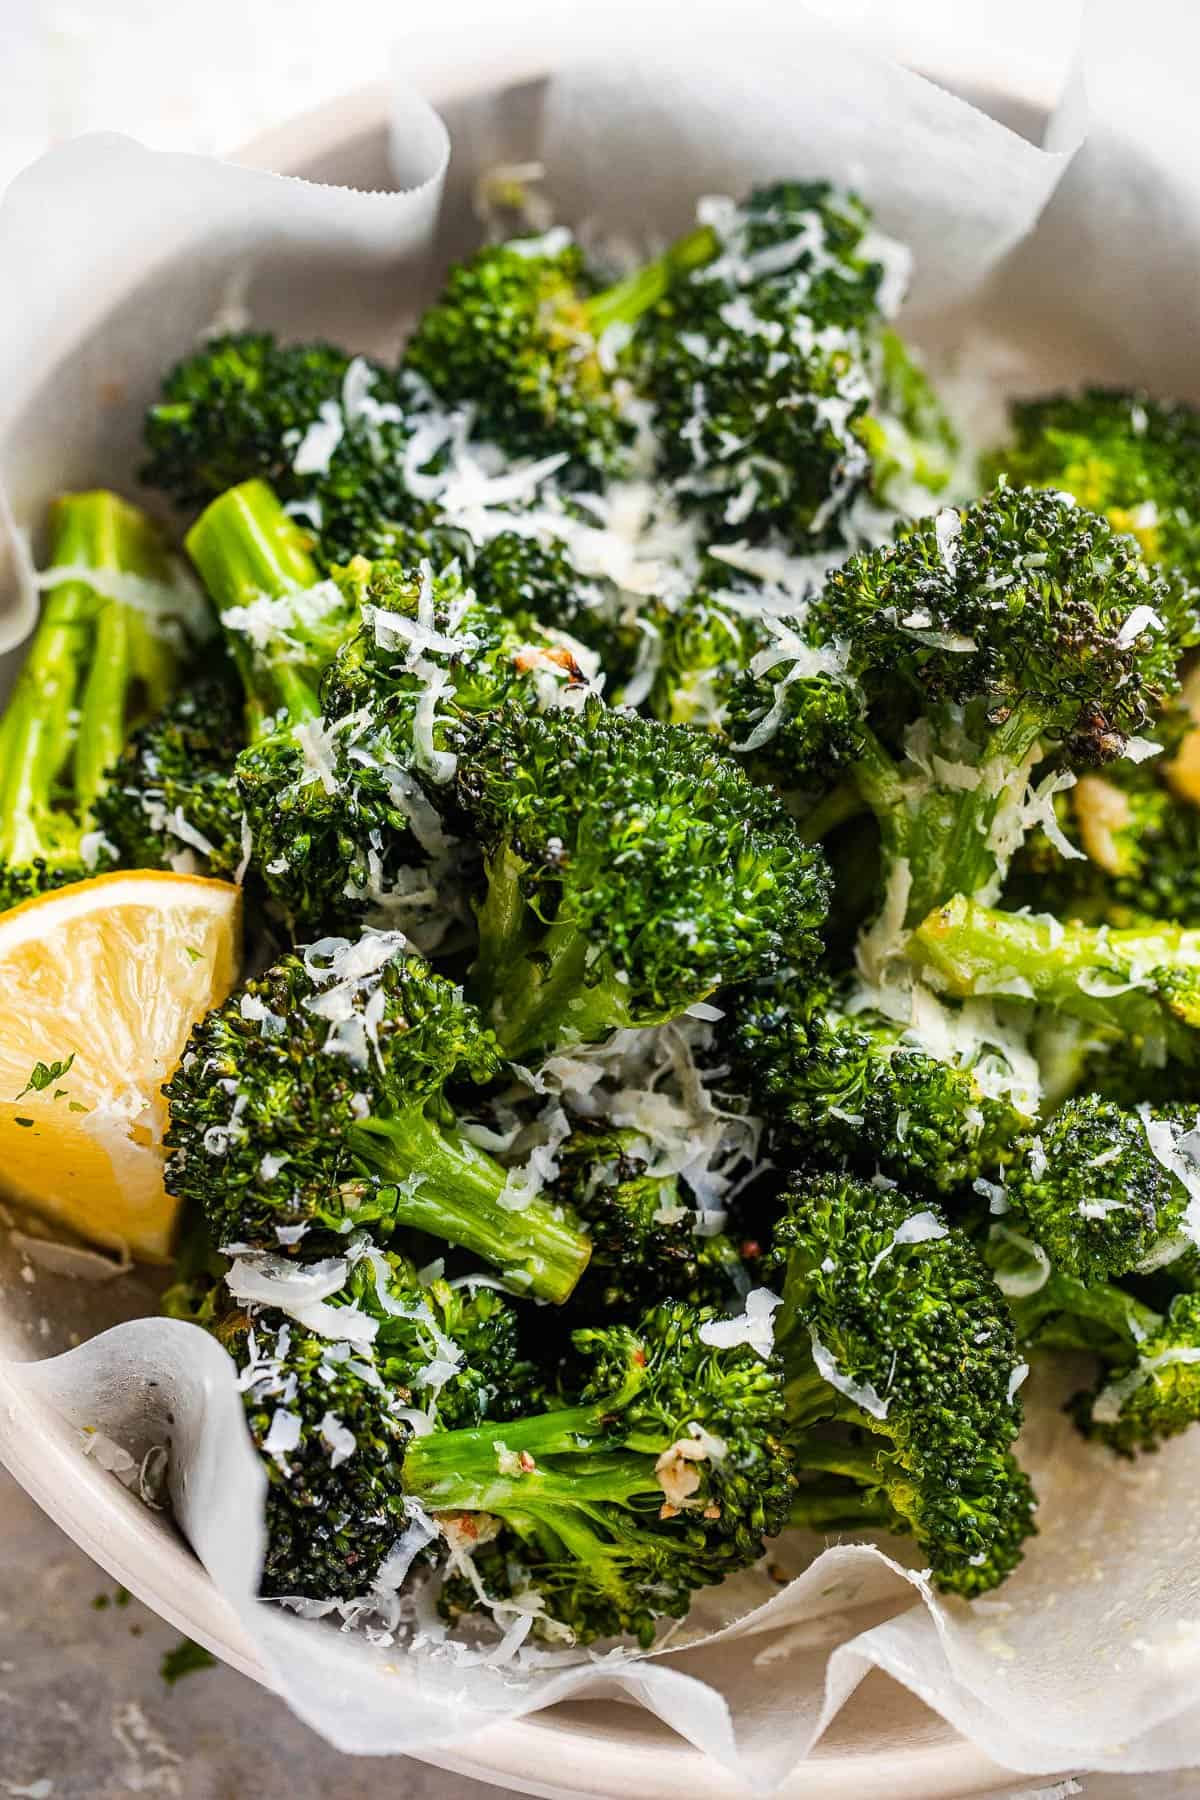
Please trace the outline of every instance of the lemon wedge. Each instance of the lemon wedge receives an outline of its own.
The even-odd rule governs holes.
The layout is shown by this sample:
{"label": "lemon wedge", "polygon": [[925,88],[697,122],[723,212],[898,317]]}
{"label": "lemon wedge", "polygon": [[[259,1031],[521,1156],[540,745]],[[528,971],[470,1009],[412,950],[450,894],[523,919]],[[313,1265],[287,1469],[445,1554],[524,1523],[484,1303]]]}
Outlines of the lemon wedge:
{"label": "lemon wedge", "polygon": [[160,1089],[178,1062],[193,1023],[225,999],[238,977],[242,893],[234,885],[198,877],[146,871],[105,875],[39,896],[0,916],[0,1189],[94,1242],[152,1261],[169,1256],[178,1204],[164,1191],[162,1138],[167,1113]]}

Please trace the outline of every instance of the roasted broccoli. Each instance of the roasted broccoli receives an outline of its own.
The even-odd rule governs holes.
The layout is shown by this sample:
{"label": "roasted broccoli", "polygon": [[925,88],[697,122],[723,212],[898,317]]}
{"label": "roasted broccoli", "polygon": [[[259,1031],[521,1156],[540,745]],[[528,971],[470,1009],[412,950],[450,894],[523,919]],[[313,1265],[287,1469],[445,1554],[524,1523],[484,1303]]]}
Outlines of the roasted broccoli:
{"label": "roasted broccoli", "polygon": [[1076,394],[1058,394],[1013,405],[1011,441],[988,456],[987,468],[1017,484],[1044,487],[1072,494],[1080,505],[1105,515],[1115,530],[1134,535],[1145,558],[1180,572],[1190,584],[1200,581],[1200,416],[1190,407],[1157,401],[1145,393],[1092,387]]}
{"label": "roasted broccoli", "polygon": [[217,1242],[271,1246],[312,1233],[316,1242],[359,1225],[381,1238],[404,1226],[468,1248],[537,1296],[561,1302],[568,1296],[588,1261],[589,1244],[560,1206],[527,1195],[462,1130],[446,1091],[449,1083],[484,1084],[500,1072],[497,1043],[455,985],[409,956],[395,934],[368,934],[356,943],[329,938],[250,981],[196,1026],[179,1068],[165,1090],[171,1107],[165,1184],[190,1206],[203,1208]]}
{"label": "roasted broccoli", "polygon": [[947,1193],[984,1175],[1006,1156],[1013,1138],[1029,1125],[1038,1108],[1038,1072],[1029,1051],[982,1006],[957,1041],[951,1027],[932,1048],[909,1024],[882,1015],[850,983],[838,991],[825,982],[790,976],[753,984],[731,1012],[728,1033],[732,1055],[759,1107],[783,1121],[789,1141],[808,1156],[839,1155],[869,1176],[878,1168],[912,1188]]}
{"label": "roasted broccoli", "polygon": [[800,1480],[790,1520],[824,1529],[879,1525],[913,1535],[941,1587],[968,1596],[994,1588],[1014,1567],[1033,1528],[1031,1487],[1011,1451],[1022,1417],[1017,1391],[1023,1372],[1003,1298],[975,1248],[934,1209],[916,1209],[903,1193],[827,1172],[799,1180],[786,1194],[769,1264],[783,1287],[774,1333],[786,1375],[787,1436]]}
{"label": "roasted broccoli", "polygon": [[960,511],[949,508],[915,526],[896,545],[857,556],[832,573],[804,621],[779,629],[778,656],[762,651],[734,691],[728,725],[733,742],[785,786],[797,787],[838,767],[847,771],[879,822],[889,887],[903,922],[913,926],[936,904],[957,892],[994,894],[1028,825],[1031,770],[1044,755],[1059,749],[1069,762],[1100,764],[1121,756],[1175,684],[1175,663],[1196,629],[1191,603],[1142,562],[1136,546],[1100,518],[1053,494],[1002,488]]}
{"label": "roasted broccoli", "polygon": [[409,492],[404,481],[405,453],[413,434],[413,422],[429,404],[414,385],[377,364],[324,343],[282,346],[267,332],[241,332],[213,338],[172,368],[145,420],[146,463],[141,477],[191,511],[255,477],[263,480],[308,520],[321,561],[328,566],[360,553],[398,553],[409,533],[427,526],[429,509]]}
{"label": "roasted broccoli", "polygon": [[783,1391],[778,1366],[746,1344],[721,1349],[720,1315],[673,1300],[650,1310],[634,1328],[618,1325],[575,1332],[574,1350],[590,1367],[577,1393],[562,1407],[504,1425],[427,1434],[410,1444],[404,1464],[405,1492],[437,1515],[486,1515],[499,1520],[551,1618],[582,1642],[626,1632],[648,1646],[658,1620],[686,1614],[692,1592],[758,1560],[765,1539],[785,1524],[794,1482],[783,1441]]}
{"label": "roasted broccoli", "polygon": [[154,524],[140,511],[111,492],[65,494],[54,503],[50,519],[50,566],[64,577],[51,585],[21,670],[0,722],[0,907],[9,907],[35,894],[85,877],[114,862],[117,846],[107,841],[94,813],[132,728],[163,704],[178,679],[186,625],[197,626],[197,598],[171,558]]}
{"label": "roasted broccoli", "polygon": [[641,1311],[656,1301],[671,1298],[722,1309],[734,1306],[752,1284],[749,1260],[732,1236],[712,1228],[712,1220],[697,1211],[677,1174],[655,1172],[648,1160],[652,1153],[645,1139],[632,1129],[579,1129],[563,1144],[554,1195],[579,1221],[591,1240],[591,1258],[571,1301],[573,1318],[633,1322]]}
{"label": "roasted broccoli", "polygon": [[801,842],[773,801],[700,734],[612,711],[590,700],[581,712],[496,716],[463,733],[456,791],[486,852],[487,894],[479,912],[480,946],[471,981],[508,1055],[519,1056],[566,1039],[595,1040],[619,1025],[647,1025],[673,1018],[717,989],[792,957],[811,957],[827,900],[822,858]]}
{"label": "roasted broccoli", "polygon": [[1054,916],[1008,913],[959,896],[931,912],[912,935],[911,954],[927,967],[942,988],[955,995],[1002,994],[1018,1002],[1034,1002],[1090,1026],[1100,1037],[1121,1043],[1146,1065],[1159,1066],[1169,1056],[1191,1066],[1200,1054],[1200,932],[1157,921],[1121,931],[1062,922]]}
{"label": "roasted broccoli", "polygon": [[636,433],[629,405],[632,389],[620,370],[619,344],[683,272],[716,256],[719,244],[713,231],[702,225],[646,267],[605,289],[568,233],[557,230],[548,236],[487,247],[451,271],[442,295],[423,315],[405,349],[405,368],[421,377],[443,400],[475,407],[480,435],[499,444],[507,454],[576,457],[585,470],[616,472],[626,463]]}
{"label": "roasted broccoli", "polygon": [[[403,1481],[404,1453],[416,1427],[470,1428],[486,1416],[501,1422],[530,1401],[530,1366],[520,1357],[513,1304],[490,1289],[456,1290],[443,1280],[422,1282],[411,1262],[393,1253],[367,1252],[355,1241],[331,1275],[343,1283],[326,1302],[329,1328],[345,1330],[344,1340],[319,1333],[268,1303],[232,1306],[215,1292],[202,1319],[237,1361],[249,1429],[268,1476],[263,1595],[345,1600],[369,1595],[410,1519]],[[254,1261],[234,1268],[234,1286],[252,1291],[264,1271],[263,1290],[287,1295],[290,1278],[297,1306],[318,1283],[305,1285],[303,1268],[285,1264],[282,1272]]]}

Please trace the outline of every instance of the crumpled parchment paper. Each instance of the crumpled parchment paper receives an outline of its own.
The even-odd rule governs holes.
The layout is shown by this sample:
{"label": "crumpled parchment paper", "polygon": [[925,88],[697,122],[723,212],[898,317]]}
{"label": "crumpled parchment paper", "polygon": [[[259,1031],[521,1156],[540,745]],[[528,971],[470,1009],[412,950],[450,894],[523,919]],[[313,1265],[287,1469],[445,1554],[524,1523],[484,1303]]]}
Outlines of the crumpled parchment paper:
{"label": "crumpled parchment paper", "polygon": [[[869,1669],[891,1672],[1002,1765],[1034,1774],[1077,1768],[1150,1771],[1200,1762],[1200,1442],[1186,1437],[1134,1468],[1079,1442],[1035,1376],[1024,1453],[1041,1495],[1041,1534],[1004,1590],[972,1607],[940,1601],[904,1559],[912,1547],[780,1542],[773,1577],[753,1572],[698,1600],[692,1619],[651,1656],[545,1657],[520,1670],[442,1645],[415,1652],[257,1602],[263,1475],[246,1436],[230,1363],[216,1344],[185,1324],[148,1318],[121,1323],[62,1356],[8,1364],[7,1377],[80,1428],[105,1433],[134,1460],[169,1440],[171,1492],[179,1522],[297,1713],[345,1751],[419,1752],[568,1697],[622,1697],[643,1705],[757,1792],[770,1792],[803,1757]],[[957,359],[959,380],[986,393],[1016,381],[1093,374],[1189,389],[1190,328],[1200,267],[1200,201],[1195,116],[1181,88],[1195,62],[1178,40],[1196,34],[1165,0],[1142,4],[1133,47],[1113,0],[1100,0],[1076,81],[1042,151],[920,78],[847,45],[826,27],[751,0],[733,16],[693,4],[669,54],[671,5],[561,67],[509,114],[497,100],[450,183],[459,206],[487,155],[542,157],[561,216],[657,237],[683,223],[695,195],[797,170],[855,181],[917,257],[912,302],[923,340]],[[6,548],[11,576],[0,632],[16,643],[29,621],[22,538],[54,489],[99,480],[130,483],[140,414],[165,365],[216,317],[247,316],[289,332],[318,331],[365,349],[393,343],[431,247],[445,162],[445,134],[421,102],[399,98],[392,137],[403,194],[383,196],[314,187],[104,137],[62,147],[17,181],[0,211],[0,580]],[[0,1290],[0,1341],[36,1358],[37,1334],[17,1335],[12,1297]],[[1155,86],[1162,105],[1133,106],[1128,70]]]}

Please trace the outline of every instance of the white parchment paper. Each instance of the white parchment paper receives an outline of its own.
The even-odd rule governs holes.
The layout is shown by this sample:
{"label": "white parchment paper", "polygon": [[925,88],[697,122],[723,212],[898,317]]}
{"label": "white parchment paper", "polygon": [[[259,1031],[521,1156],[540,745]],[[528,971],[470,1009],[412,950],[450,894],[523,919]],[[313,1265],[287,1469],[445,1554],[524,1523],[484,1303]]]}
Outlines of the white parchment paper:
{"label": "white parchment paper", "polygon": [[[1003,1765],[1036,1774],[1083,1767],[1148,1771],[1200,1762],[1200,1443],[1185,1438],[1134,1469],[1076,1440],[1050,1395],[1033,1388],[1025,1454],[1041,1495],[1041,1534],[1003,1592],[972,1607],[937,1600],[897,1547],[781,1545],[787,1586],[752,1574],[701,1600],[686,1630],[656,1654],[514,1669],[372,1643],[257,1602],[263,1476],[245,1433],[230,1363],[214,1342],[181,1323],[145,1318],[118,1325],[63,1356],[8,1365],[10,1380],[81,1428],[103,1431],[136,1458],[170,1440],[172,1493],[181,1526],[297,1712],[345,1751],[421,1751],[563,1698],[620,1696],[643,1705],[757,1792],[768,1792],[797,1764],[870,1667],[890,1671]],[[734,13],[691,5],[684,35],[668,36],[674,6],[601,43],[517,97],[451,111],[463,123],[439,245],[465,239],[464,206],[480,162],[496,155],[543,157],[562,216],[650,238],[682,225],[696,194],[787,173],[825,173],[860,184],[885,227],[915,247],[914,307],[924,341],[956,352],[961,377],[985,387],[1082,372],[1191,390],[1190,339],[1200,264],[1200,189],[1193,109],[1181,96],[1199,34],[1164,0],[1141,4],[1133,52],[1115,4],[1099,4],[1079,83],[1054,122],[1053,149],[1041,151],[927,82],[842,42],[826,28],[753,0]],[[446,137],[427,107],[405,95],[394,119],[399,195],[368,195],[289,182],[196,157],[156,155],[112,136],[63,146],[18,181],[0,211],[0,547],[19,576],[19,543],[5,521],[33,530],[52,491],[90,481],[131,484],[139,417],[165,366],[220,314],[378,348],[394,342],[432,248]],[[0,1257],[0,1344],[36,1358],[38,1332],[16,1330],[26,1296],[4,1291]],[[29,622],[19,580],[10,579],[0,623],[12,643]],[[1139,113],[1129,99],[1130,62],[1164,100]]]}

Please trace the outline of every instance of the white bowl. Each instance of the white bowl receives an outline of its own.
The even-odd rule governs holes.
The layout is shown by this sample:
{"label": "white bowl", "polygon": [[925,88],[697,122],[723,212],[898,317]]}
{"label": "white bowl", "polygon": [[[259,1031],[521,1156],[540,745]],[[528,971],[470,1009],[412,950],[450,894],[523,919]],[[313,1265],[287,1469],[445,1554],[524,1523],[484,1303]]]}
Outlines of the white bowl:
{"label": "white bowl", "polygon": [[[170,1522],[145,1508],[79,1449],[77,1438],[54,1413],[15,1389],[0,1366],[0,1460],[66,1533],[118,1581],[178,1628],[256,1681],[271,1684],[235,1616]],[[677,1800],[680,1793],[732,1800],[746,1791],[651,1716],[631,1706],[592,1702],[560,1707],[477,1734],[461,1751],[429,1753],[426,1760],[462,1774],[537,1795],[605,1797],[634,1792],[644,1800]],[[810,1759],[781,1792],[785,1796],[948,1800],[1004,1785],[1005,1773],[904,1690],[877,1673],[867,1680]],[[32,1287],[19,1279],[18,1262],[0,1232],[0,1360],[42,1358],[124,1318],[156,1309],[153,1291],[137,1274],[100,1289],[38,1271]],[[386,150],[387,90],[380,84],[321,108],[250,145],[241,160],[272,170],[367,188],[388,185]],[[514,147],[497,136],[496,93],[532,71],[521,67],[471,71],[459,61],[452,76],[423,84],[449,124],[458,149],[451,169],[443,249],[451,251],[464,241],[454,228],[468,220],[473,154],[490,161]],[[519,111],[530,91],[513,88],[512,107]]]}

